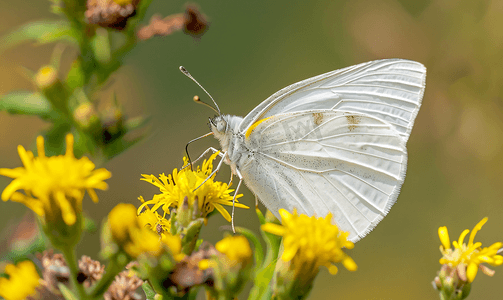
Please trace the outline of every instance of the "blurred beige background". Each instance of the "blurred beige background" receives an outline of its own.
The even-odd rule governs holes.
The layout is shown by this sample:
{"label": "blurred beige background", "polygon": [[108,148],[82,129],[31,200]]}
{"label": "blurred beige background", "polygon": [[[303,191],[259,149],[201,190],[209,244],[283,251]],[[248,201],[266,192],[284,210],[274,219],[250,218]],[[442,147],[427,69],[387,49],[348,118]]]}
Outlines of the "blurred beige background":
{"label": "blurred beige background", "polygon": [[[431,284],[440,266],[438,227],[446,224],[453,240],[466,228],[470,229],[486,215],[490,219],[476,239],[486,246],[503,239],[503,150],[503,17],[503,1],[442,0],[414,1],[381,0],[373,1],[220,1],[198,0],[198,4],[211,21],[210,30],[198,41],[181,33],[140,43],[128,56],[112,87],[103,92],[104,97],[115,91],[129,116],[152,115],[152,134],[143,142],[105,165],[113,174],[108,192],[99,192],[99,205],[85,200],[84,209],[100,222],[112,207],[121,202],[139,203],[136,199],[140,194],[149,200],[156,191],[155,187],[139,180],[142,173],[159,175],[180,166],[186,142],[209,131],[206,123],[213,112],[192,102],[193,95],[197,94],[206,99],[200,89],[177,70],[183,64],[216,99],[224,113],[244,115],[272,93],[294,82],[332,70],[375,59],[399,57],[423,62],[428,70],[425,97],[408,144],[409,160],[407,177],[397,204],[377,228],[350,252],[360,269],[353,273],[342,270],[335,277],[322,270],[309,299],[439,299]],[[52,46],[25,44],[0,55],[0,93],[21,89],[32,89],[31,83],[23,76],[21,66],[35,70],[49,61]],[[0,167],[20,167],[16,146],[33,147],[35,136],[48,125],[34,117],[12,116],[0,111]],[[58,17],[49,13],[49,1],[0,1],[0,36],[29,21]],[[479,274],[474,282],[470,299],[499,299],[503,293],[503,267],[499,267],[492,278]],[[154,0],[147,17],[155,13],[166,15],[182,12],[186,2]],[[0,227],[20,218],[26,209],[17,203],[0,203]],[[219,227],[226,224],[221,216],[214,216],[202,234],[213,243],[222,237]],[[253,211],[237,210],[236,225],[257,229],[258,222]],[[95,259],[99,248],[97,235],[87,235],[82,244],[81,253],[92,254]],[[192,145],[191,153],[198,154],[209,146],[219,146],[212,137]],[[242,202],[253,207],[253,198],[245,187]],[[2,190],[11,180],[1,177],[0,184]],[[223,182],[228,179],[227,171],[220,175]],[[65,57],[69,62],[73,54],[69,50]]]}

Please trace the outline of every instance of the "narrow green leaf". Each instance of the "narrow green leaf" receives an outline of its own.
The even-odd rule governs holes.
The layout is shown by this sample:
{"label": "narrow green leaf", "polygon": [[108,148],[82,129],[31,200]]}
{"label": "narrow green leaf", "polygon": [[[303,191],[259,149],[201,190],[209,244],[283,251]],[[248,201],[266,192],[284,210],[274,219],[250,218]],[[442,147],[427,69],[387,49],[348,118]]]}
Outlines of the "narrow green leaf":
{"label": "narrow green leaf", "polygon": [[68,287],[61,283],[60,284],[59,282],[58,287],[61,293],[66,300],[78,300],[78,298],[72,293]]}
{"label": "narrow green leaf", "polygon": [[98,62],[102,64],[106,64],[110,61],[111,57],[110,40],[109,42],[108,30],[101,28],[96,30],[96,34],[92,40],[91,44],[95,57]]}
{"label": "narrow green leaf", "polygon": [[55,111],[54,111],[52,106],[46,98],[42,94],[25,91],[18,91],[6,95],[0,96],[0,109],[12,114],[18,114],[35,115],[40,117],[44,119],[57,119],[60,115]]}
{"label": "narrow green leaf", "polygon": [[19,44],[30,40],[34,40],[42,44],[58,41],[66,41],[77,44],[76,35],[71,27],[67,22],[50,20],[52,21],[40,21],[34,22],[24,25],[10,33],[0,38],[0,53],[11,47],[13,47]]}
{"label": "narrow green leaf", "polygon": [[70,90],[73,90],[78,87],[82,87],[85,83],[85,74],[83,69],[82,68],[82,62],[79,58],[73,61],[73,62],[67,75],[66,82],[66,83]]}
{"label": "narrow green leaf", "polygon": [[141,128],[145,126],[150,123],[151,118],[149,117],[137,116],[139,117],[134,117],[127,120],[126,121],[124,125],[126,132],[129,132],[133,130]]}
{"label": "narrow green leaf", "polygon": [[128,137],[123,136],[113,141],[112,143],[106,144],[103,150],[103,153],[106,157],[109,160],[114,157],[120,154],[140,141],[144,138],[144,135],[140,135],[140,136],[133,139],[128,139]]}
{"label": "narrow green leaf", "polygon": [[154,300],[155,298],[156,293],[151,286],[146,280],[142,285],[142,288],[146,296],[146,299],[149,300]]}
{"label": "narrow green leaf", "polygon": [[253,244],[254,248],[255,266],[258,267],[262,266],[264,255],[262,246],[258,238],[252,231],[242,227],[236,227],[236,232],[241,234],[247,238]]}
{"label": "narrow green leaf", "polygon": [[254,285],[249,294],[248,300],[267,300],[272,299],[272,281],[276,264],[275,263],[271,263],[258,272],[255,273]]}

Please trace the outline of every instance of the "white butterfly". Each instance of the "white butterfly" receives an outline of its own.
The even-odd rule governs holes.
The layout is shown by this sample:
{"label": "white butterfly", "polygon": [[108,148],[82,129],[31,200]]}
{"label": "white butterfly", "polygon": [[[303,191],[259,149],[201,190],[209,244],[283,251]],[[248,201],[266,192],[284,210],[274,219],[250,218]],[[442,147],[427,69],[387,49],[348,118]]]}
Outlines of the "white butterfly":
{"label": "white butterfly", "polygon": [[[248,187],[275,216],[280,218],[278,211],[281,207],[291,212],[296,208],[299,214],[326,216],[330,211],[333,215],[333,220],[342,230],[350,232],[349,240],[356,242],[370,232],[385,216],[396,201],[405,177],[407,162],[406,144],[421,104],[425,86],[426,69],[421,63],[399,59],[385,59],[361,64],[323,74],[291,85],[277,92],[260,104],[245,117],[220,114],[209,121],[212,133],[220,141],[223,157],[215,172],[224,160],[240,180],[236,192],[243,180]],[[182,66],[181,71],[191,77]]]}

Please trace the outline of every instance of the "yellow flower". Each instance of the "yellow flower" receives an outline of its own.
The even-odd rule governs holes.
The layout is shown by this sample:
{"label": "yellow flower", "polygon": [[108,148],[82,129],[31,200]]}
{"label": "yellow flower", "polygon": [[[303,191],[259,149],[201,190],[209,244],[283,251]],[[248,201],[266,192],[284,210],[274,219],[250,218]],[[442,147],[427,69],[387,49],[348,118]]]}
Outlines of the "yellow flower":
{"label": "yellow flower", "polygon": [[248,240],[244,236],[240,235],[234,236],[228,236],[216,243],[215,247],[218,251],[226,256],[230,262],[230,263],[234,265],[239,263],[246,264],[251,261],[252,252]]}
{"label": "yellow flower", "polygon": [[[73,135],[67,134],[66,139],[67,147],[65,155],[45,157],[44,138],[40,136],[37,139],[38,158],[31,151],[27,151],[20,145],[18,151],[24,167],[20,167],[13,169],[0,168],[0,174],[14,179],[4,190],[1,196],[3,201],[11,200],[22,203],[42,217],[51,217],[59,211],[66,225],[73,225],[76,221],[76,214],[80,212],[83,198],[86,190],[94,202],[99,201],[94,189],[106,190],[109,186],[103,181],[111,177],[110,172],[104,168],[95,170],[95,165],[86,156],[76,160],[73,153]],[[20,188],[24,190],[25,194],[17,192]]]}
{"label": "yellow flower", "polygon": [[284,251],[281,257],[284,262],[291,261],[297,275],[302,274],[302,276],[311,277],[317,274],[319,267],[326,266],[331,274],[336,274],[338,270],[334,263],[342,263],[347,270],[354,271],[357,269],[357,265],[341,248],[353,249],[354,244],[346,239],[350,233],[340,231],[339,228],[331,223],[332,217],[330,213],[324,218],[309,217],[305,215],[298,215],[295,209],[292,215],[284,209],[280,209],[279,212],[282,218],[282,225],[268,223],[261,226],[262,230],[276,235],[283,236]]}
{"label": "yellow flower", "polygon": [[[170,220],[167,220],[156,211],[152,211],[148,206],[144,206],[138,216],[141,226],[149,229],[155,232],[160,235],[170,232],[171,224]],[[139,196],[139,200],[144,203],[143,197]]]}
{"label": "yellow flower", "polygon": [[0,278],[0,295],[7,300],[22,300],[29,296],[35,295],[37,293],[36,289],[40,284],[40,278],[37,272],[34,264],[30,261],[22,261],[16,265],[8,264],[5,268],[5,272],[10,278]]}
{"label": "yellow flower", "polygon": [[474,239],[476,234],[488,220],[487,216],[479,222],[473,229],[471,233],[467,244],[464,243],[465,238],[470,231],[467,229],[462,232],[458,240],[452,242],[454,249],[450,248],[450,241],[447,229],[445,226],[439,228],[438,232],[441,243],[440,250],[443,256],[440,260],[440,264],[446,264],[452,267],[456,267],[460,265],[466,266],[466,277],[469,282],[473,282],[479,268],[486,269],[479,264],[486,263],[492,266],[498,266],[503,264],[503,256],[497,254],[499,249],[503,247],[503,243],[497,242],[488,247],[481,248],[482,244],[479,242],[474,243]]}
{"label": "yellow flower", "polygon": [[42,67],[37,73],[35,77],[35,81],[37,85],[40,89],[45,89],[53,85],[58,79],[58,74],[57,70],[53,67],[49,65]]}
{"label": "yellow flower", "polygon": [[110,229],[113,241],[127,253],[130,257],[135,258],[145,252],[149,252],[157,256],[161,250],[161,244],[159,241],[159,237],[152,231],[141,225],[139,219],[137,218],[135,205],[120,203],[111,210],[108,217],[108,225]]}
{"label": "yellow flower", "polygon": [[[138,212],[142,211],[143,207],[147,205],[153,205],[151,209],[154,211],[162,207],[164,214],[169,214],[170,207],[178,207],[182,204],[185,197],[187,197],[189,205],[192,206],[197,198],[198,209],[201,213],[201,217],[205,217],[215,209],[217,209],[227,221],[231,222],[231,216],[222,205],[232,206],[233,196],[229,194],[234,190],[228,188],[227,184],[222,182],[214,181],[214,176],[206,180],[211,173],[213,168],[213,161],[219,153],[215,153],[208,160],[203,162],[202,167],[198,166],[196,170],[192,170],[188,167],[179,171],[175,168],[172,175],[159,174],[159,180],[153,175],[149,175],[141,174],[145,178],[140,179],[152,184],[160,189],[161,193],[154,195],[153,199],[146,201],[139,207]],[[235,206],[242,208],[249,208],[236,200]],[[184,165],[187,165],[187,160],[184,156]],[[241,197],[241,194],[235,198]]]}
{"label": "yellow flower", "polygon": [[161,238],[161,241],[164,246],[168,249],[169,249],[170,253],[177,262],[181,261],[185,256],[185,255],[182,251],[182,243],[180,235],[163,234]]}

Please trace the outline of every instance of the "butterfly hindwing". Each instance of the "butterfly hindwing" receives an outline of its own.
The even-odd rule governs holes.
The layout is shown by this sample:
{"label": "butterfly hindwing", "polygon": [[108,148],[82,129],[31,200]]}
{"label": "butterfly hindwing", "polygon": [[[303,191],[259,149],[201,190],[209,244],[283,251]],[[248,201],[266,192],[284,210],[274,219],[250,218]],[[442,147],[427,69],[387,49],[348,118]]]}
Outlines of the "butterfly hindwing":
{"label": "butterfly hindwing", "polygon": [[292,211],[295,207],[298,212],[310,215],[324,216],[331,211],[334,216],[333,220],[344,230],[350,232],[350,240],[357,241],[373,229],[387,213],[396,200],[405,176],[407,156],[405,144],[401,135],[389,124],[376,117],[363,114],[319,109],[306,111],[279,114],[265,119],[248,131],[245,144],[254,156],[253,163],[239,167],[247,185],[278,218],[278,209],[283,208]]}

